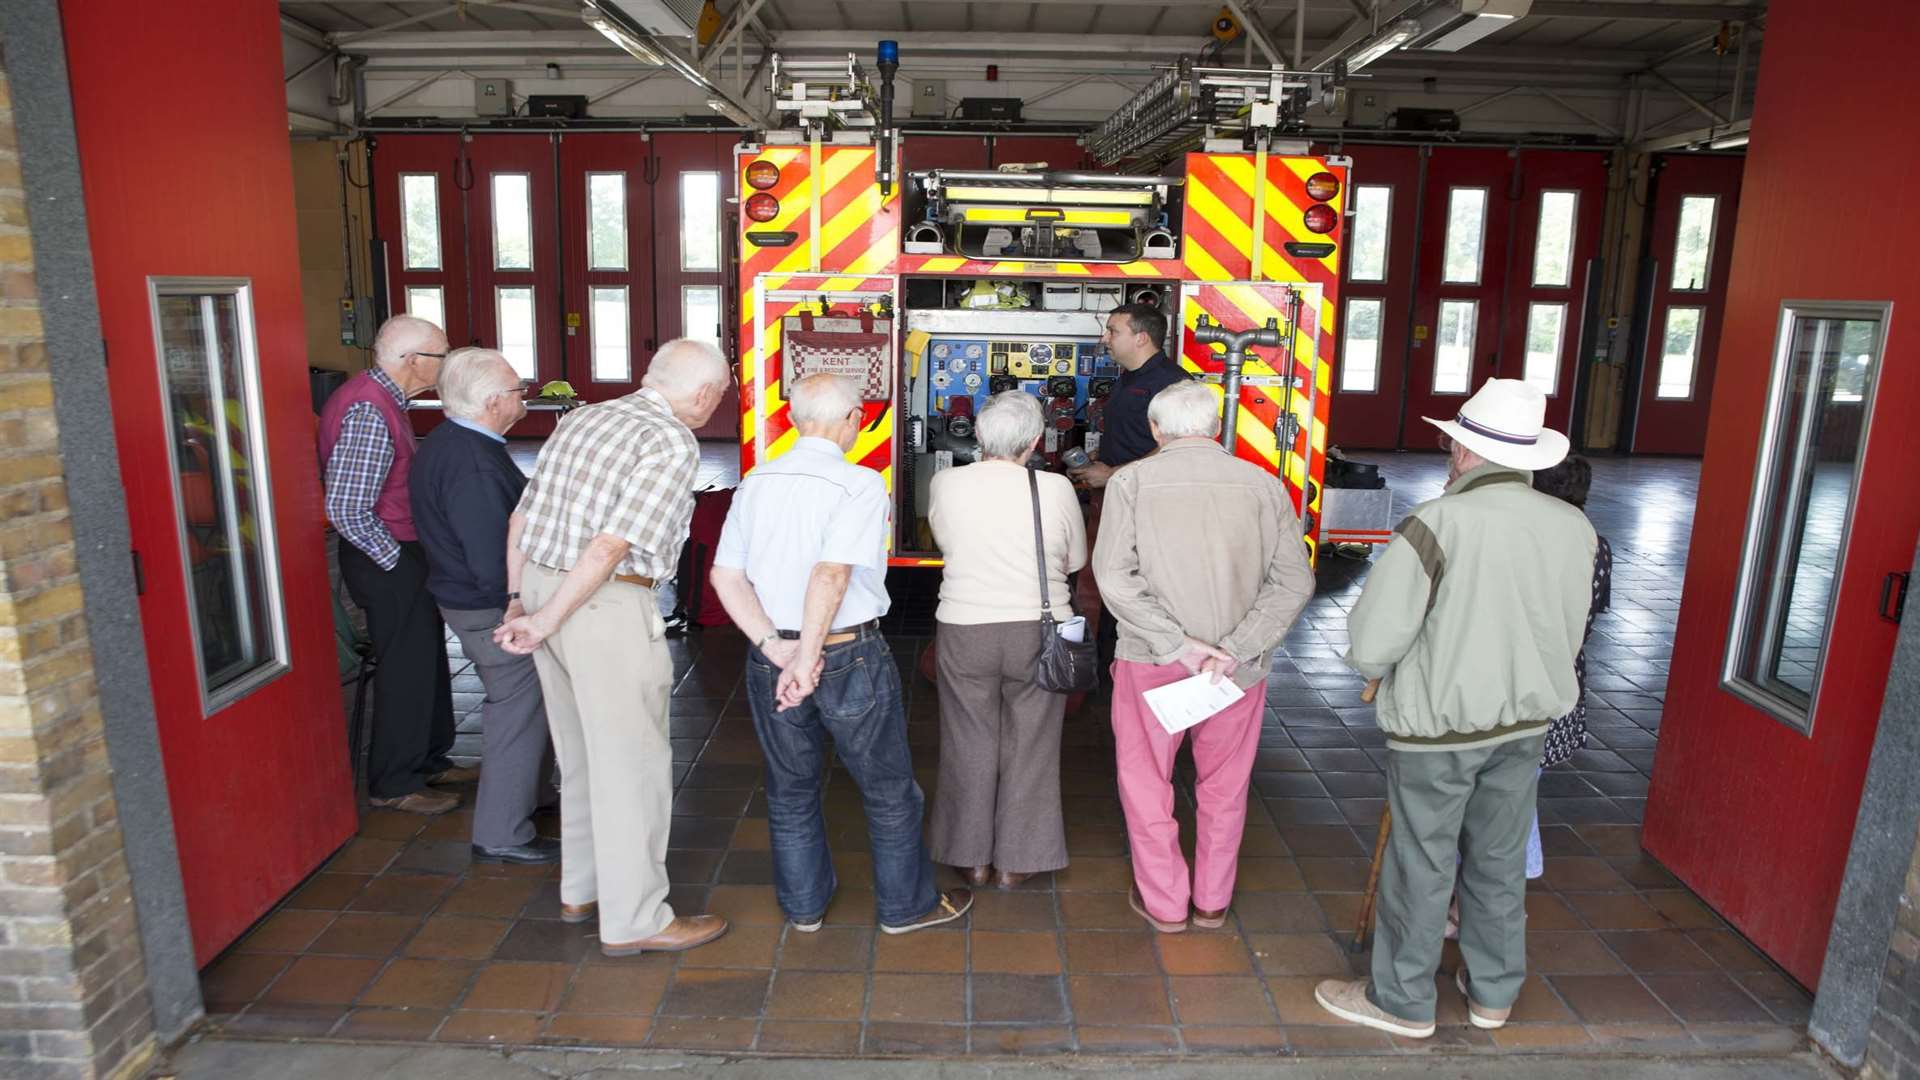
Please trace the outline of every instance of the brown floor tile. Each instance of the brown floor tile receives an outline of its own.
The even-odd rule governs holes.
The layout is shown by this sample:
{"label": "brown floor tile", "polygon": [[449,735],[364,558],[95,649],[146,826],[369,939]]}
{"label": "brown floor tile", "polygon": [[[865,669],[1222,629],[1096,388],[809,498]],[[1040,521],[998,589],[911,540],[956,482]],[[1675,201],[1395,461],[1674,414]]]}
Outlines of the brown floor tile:
{"label": "brown floor tile", "polygon": [[1069,825],[1066,830],[1068,849],[1072,857],[1109,856],[1123,856],[1127,852],[1126,830],[1120,826],[1087,825],[1077,826]]}
{"label": "brown floor tile", "polygon": [[470,842],[465,838],[456,840],[439,840],[417,839],[406,844],[390,866],[389,872],[403,872],[463,875],[473,863]]}
{"label": "brown floor tile", "polygon": [[1300,892],[1307,888],[1301,869],[1291,858],[1256,858],[1243,856],[1238,860],[1235,886],[1236,895],[1249,892]]}
{"label": "brown floor tile", "polygon": [[1168,981],[1178,1020],[1183,1025],[1243,1025],[1272,1023],[1275,1017],[1260,980],[1252,977],[1199,976],[1195,977],[1171,977]]}
{"label": "brown floor tile", "polygon": [[1008,892],[996,890],[975,891],[975,901],[969,917],[974,931],[1050,931],[1056,929],[1057,922],[1053,895],[1049,893]]}
{"label": "brown floor tile", "polygon": [[1574,1024],[1536,1024],[1514,1023],[1490,1033],[1495,1045],[1503,1050],[1531,1051],[1562,1050],[1591,1045],[1592,1039],[1584,1027]]}
{"label": "brown floor tile", "polygon": [[1352,969],[1347,952],[1327,933],[1302,933],[1268,934],[1248,934],[1247,944],[1261,973],[1268,976],[1344,976],[1350,974]]}
{"label": "brown floor tile", "polygon": [[563,992],[574,975],[574,965],[558,963],[514,963],[497,961],[483,966],[461,1006],[469,1010],[501,1010],[549,1012],[560,1005]]}
{"label": "brown floor tile", "polygon": [[976,973],[995,973],[1041,975],[1058,975],[1061,971],[1058,936],[1052,933],[996,932],[974,930],[971,934],[971,970]]}
{"label": "brown floor tile", "polygon": [[423,923],[418,915],[371,914],[348,912],[340,915],[307,949],[310,954],[364,956],[385,958],[395,953],[401,946]]}
{"label": "brown floor tile", "polygon": [[465,805],[453,811],[426,819],[424,826],[417,835],[418,839],[435,840],[458,840],[471,837],[473,813],[471,806],[472,796],[469,792],[463,799]]}
{"label": "brown floor tile", "polygon": [[1673,925],[1682,929],[1714,930],[1723,928],[1725,924],[1716,914],[1690,892],[1676,890],[1654,890],[1643,893],[1643,897]]}
{"label": "brown floor tile", "polygon": [[1394,1049],[1392,1041],[1383,1033],[1353,1025],[1336,1026],[1289,1026],[1284,1029],[1287,1041],[1293,1052],[1303,1055],[1336,1055],[1388,1053]]}
{"label": "brown floor tile", "polygon": [[353,1011],[333,1032],[334,1038],[376,1041],[427,1042],[448,1015],[445,1011],[437,1009],[374,1009],[360,1008]]}
{"label": "brown floor tile", "polygon": [[1137,930],[1145,928],[1146,924],[1129,909],[1127,895],[1124,891],[1117,893],[1076,892],[1061,893],[1058,897],[1063,928],[1069,930]]}
{"label": "brown floor tile", "polygon": [[453,959],[485,960],[491,956],[512,925],[509,920],[445,915],[435,915],[430,917],[404,948],[405,955],[411,956]]}
{"label": "brown floor tile", "polygon": [[1370,858],[1321,858],[1299,858],[1298,865],[1307,888],[1316,891],[1363,891],[1371,866]]}
{"label": "brown floor tile", "polygon": [[537,1041],[546,1016],[538,1013],[524,1012],[471,1012],[455,1011],[441,1027],[435,1037],[437,1042],[460,1042],[507,1045],[530,1045]]}
{"label": "brown floor tile", "polygon": [[1433,1036],[1425,1039],[1412,1039],[1389,1034],[1388,1039],[1394,1049],[1403,1053],[1426,1055],[1446,1055],[1491,1050],[1494,1045],[1490,1033],[1461,1023],[1439,1026]]}
{"label": "brown floor tile", "polygon": [[966,971],[966,936],[963,932],[938,929],[903,935],[881,935],[876,938],[874,971],[925,973],[962,973]]}
{"label": "brown floor tile", "polygon": [[1683,888],[1683,884],[1666,869],[1649,857],[1642,856],[1633,858],[1610,857],[1607,862],[1616,872],[1633,887],[1642,890],[1669,890]]}
{"label": "brown floor tile", "polygon": [[1636,893],[1563,893],[1562,897],[1593,929],[1601,931],[1663,930],[1669,925],[1665,917]]}
{"label": "brown floor tile", "polygon": [[1718,970],[1717,964],[1680,931],[1663,930],[1659,931],[1603,933],[1601,938],[1631,970],[1637,973],[1709,972]]}
{"label": "brown floor tile", "polygon": [[1735,972],[1769,972],[1774,970],[1773,965],[1737,933],[1729,930],[1696,930],[1687,932],[1688,938],[1717,962],[1724,969]]}
{"label": "brown floor tile", "polygon": [[347,910],[354,911],[423,915],[434,908],[455,883],[454,878],[438,875],[388,873],[375,877],[362,892],[348,904]]}
{"label": "brown floor tile", "polygon": [[340,1023],[347,1010],[341,1005],[262,1004],[249,1007],[244,1013],[224,1020],[222,1030],[236,1034],[277,1038],[310,1038],[324,1036]]}
{"label": "brown floor tile", "polygon": [[1065,935],[1068,971],[1074,974],[1152,974],[1159,972],[1158,957],[1154,944],[1154,935],[1142,932],[1107,931],[1103,932],[1070,932]]}
{"label": "brown floor tile", "polygon": [[477,967],[475,963],[464,961],[401,958],[393,961],[361,996],[358,1003],[365,1006],[449,1008],[460,998]]}
{"label": "brown floor tile", "polygon": [[1297,932],[1320,931],[1328,927],[1326,913],[1311,893],[1270,893],[1266,894],[1248,894],[1237,897],[1233,910],[1242,928],[1249,932]]}
{"label": "brown floor tile", "polygon": [[1068,979],[1068,991],[1076,1024],[1132,1026],[1147,1025],[1171,1025],[1173,1021],[1165,984],[1160,976],[1075,976]]}
{"label": "brown floor tile", "polygon": [[344,1005],[353,1001],[380,969],[383,961],[370,958],[303,956],[295,961],[261,997],[262,1002],[279,1005]]}
{"label": "brown floor tile", "polygon": [[593,1046],[635,1046],[645,1043],[652,1031],[654,1021],[648,1016],[560,1013],[551,1017],[541,1041],[581,1044]]}
{"label": "brown floor tile", "polygon": [[865,971],[870,968],[876,934],[874,930],[837,927],[828,927],[809,934],[788,930],[781,946],[779,967],[788,970],[824,970]]}
{"label": "brown floor tile", "polygon": [[680,967],[725,968],[768,968],[772,966],[781,935],[780,927],[743,925],[730,927],[722,938],[682,953]]}
{"label": "brown floor tile", "polygon": [[770,850],[769,822],[763,818],[747,818],[739,820],[735,828],[729,847],[738,850]]}
{"label": "brown floor tile", "polygon": [[991,1026],[975,1024],[971,1031],[971,1053],[975,1055],[1002,1056],[1053,1054],[1067,1053],[1074,1049],[1073,1033],[1064,1027],[1018,1025],[1010,1026]]}
{"label": "brown floor tile", "polygon": [[1124,893],[1133,885],[1131,861],[1123,857],[1076,857],[1067,868],[1054,875],[1056,889],[1063,891],[1116,891]]}
{"label": "brown floor tile", "polygon": [[345,907],[371,880],[370,874],[323,872],[314,875],[286,901],[285,906],[289,908],[337,911]]}
{"label": "brown floor tile", "polygon": [[859,1054],[862,1030],[860,1023],[831,1023],[769,1020],[762,1024],[755,1050],[766,1053],[837,1057],[850,1057]]}
{"label": "brown floor tile", "polygon": [[1676,1015],[1685,1023],[1771,1023],[1773,1017],[1728,975],[1716,973],[1646,975],[1644,983]]}
{"label": "brown floor tile", "polygon": [[912,1055],[917,1056],[963,1054],[967,1051],[968,1029],[963,1025],[943,1025],[916,1023],[872,1022],[867,1025],[863,1046],[865,1053],[883,1055]]}
{"label": "brown floor tile", "polygon": [[1156,934],[1162,969],[1170,975],[1244,975],[1253,973],[1252,962],[1245,944],[1238,934],[1210,933]]}
{"label": "brown floor tile", "polygon": [[786,917],[779,907],[772,889],[762,886],[718,885],[709,890],[704,913],[720,915],[736,927],[747,925],[785,925]]}
{"label": "brown floor tile", "polygon": [[[1580,1020],[1557,995],[1546,979],[1528,978],[1522,985],[1520,994],[1513,1006],[1510,1019],[1517,1024],[1579,1024]],[[1442,990],[1446,996],[1457,996],[1457,989]]]}
{"label": "brown floor tile", "polygon": [[328,911],[284,909],[271,915],[241,941],[234,951],[241,953],[297,953],[305,950],[336,916]]}
{"label": "brown floor tile", "polygon": [[871,927],[876,924],[875,895],[871,889],[842,887],[831,902],[824,921],[829,925],[850,925]]}
{"label": "brown floor tile", "polygon": [[1529,891],[1525,897],[1528,933],[1539,931],[1585,931],[1589,929],[1583,920],[1570,908],[1562,897],[1541,891]]}
{"label": "brown floor tile", "polygon": [[1808,1021],[1813,1001],[1810,995],[1786,977],[1770,971],[1735,975],[1736,980],[1768,1010],[1778,1022],[1803,1027]]}
{"label": "brown floor tile", "polygon": [[865,1007],[867,977],[863,974],[782,971],[776,975],[766,1009],[766,1017],[792,1020],[860,1021]]}
{"label": "brown floor tile", "polygon": [[972,1020],[976,1023],[1056,1023],[1065,1021],[1067,1017],[1062,980],[1058,977],[1003,974],[975,974],[971,978]]}
{"label": "brown floor tile", "polygon": [[295,961],[290,956],[271,954],[233,954],[220,959],[203,974],[201,982],[202,995],[209,1012],[235,1011],[257,998],[268,985]]}
{"label": "brown floor tile", "polygon": [[583,965],[573,979],[560,1006],[563,1011],[574,1013],[614,1013],[636,1015],[652,1015],[660,1004],[672,975],[670,968],[665,965],[640,965],[607,964],[603,965]]}
{"label": "brown floor tile", "polygon": [[1329,927],[1338,932],[1352,933],[1357,925],[1362,899],[1359,893],[1314,893],[1310,894],[1322,909]]}
{"label": "brown floor tile", "polygon": [[1177,1053],[1181,1049],[1177,1029],[1169,1027],[1100,1027],[1081,1024],[1076,1027],[1080,1051],[1085,1054],[1128,1055]]}
{"label": "brown floor tile", "polygon": [[356,837],[326,864],[325,869],[331,872],[367,874],[378,874],[398,855],[404,845],[399,841]]}
{"label": "brown floor tile", "polygon": [[516,922],[494,952],[495,960],[575,963],[591,953],[598,956],[597,930],[593,924],[572,925],[553,920],[523,919]]}
{"label": "brown floor tile", "polygon": [[[1327,976],[1287,976],[1283,977],[1268,977],[1265,982],[1282,1024],[1307,1026],[1344,1024],[1320,1006],[1314,996],[1315,989]],[[1462,1020],[1464,1013],[1457,993],[1449,988],[1442,991],[1439,1001],[1440,1018],[1444,1018],[1450,1008],[1460,1008]]]}
{"label": "brown floor tile", "polygon": [[1545,873],[1541,883],[1547,888],[1558,892],[1579,891],[1629,891],[1630,885],[1604,859],[1587,857],[1544,858]]}
{"label": "brown floor tile", "polygon": [[1186,1027],[1180,1030],[1186,1046],[1190,1052],[1202,1054],[1242,1054],[1267,1055],[1283,1051],[1287,1044],[1287,1036],[1280,1027],[1273,1025],[1254,1026]]}
{"label": "brown floor tile", "polygon": [[418,834],[426,824],[427,819],[422,816],[384,809],[371,809],[361,818],[357,836],[388,840],[406,841]]}
{"label": "brown floor tile", "polygon": [[1548,979],[1559,995],[1586,1024],[1669,1024],[1674,1017],[1636,978],[1626,975],[1556,975]]}
{"label": "brown floor tile", "polygon": [[502,918],[510,918],[519,914],[542,884],[537,880],[517,878],[469,878],[458,885],[446,897],[436,911],[436,915],[457,915]]}
{"label": "brown floor tile", "polygon": [[1277,829],[1293,855],[1311,857],[1347,857],[1370,858],[1371,851],[1363,847],[1352,829],[1344,825],[1282,825]]}
{"label": "brown floor tile", "polygon": [[1604,857],[1636,857],[1640,854],[1641,830],[1638,825],[1606,825],[1594,824],[1575,826],[1574,831],[1597,854]]}
{"label": "brown floor tile", "polygon": [[770,972],[762,970],[726,969],[683,969],[676,972],[667,990],[659,1012],[665,1016],[728,1017],[759,1017],[767,996]]}
{"label": "brown floor tile", "polygon": [[1562,931],[1536,932],[1530,926],[1526,942],[1528,971],[1534,974],[1612,974],[1626,972],[1626,967],[1606,948],[1598,934],[1587,931]]}
{"label": "brown floor tile", "polygon": [[869,1015],[871,1021],[909,1022],[964,1023],[967,1018],[967,978],[962,975],[876,974],[872,976]]}

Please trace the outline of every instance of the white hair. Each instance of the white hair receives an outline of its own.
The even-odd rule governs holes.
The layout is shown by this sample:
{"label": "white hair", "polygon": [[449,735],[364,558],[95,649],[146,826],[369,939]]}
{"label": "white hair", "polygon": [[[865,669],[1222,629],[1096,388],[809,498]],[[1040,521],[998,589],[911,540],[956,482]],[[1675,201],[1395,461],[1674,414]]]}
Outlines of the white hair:
{"label": "white hair", "polygon": [[654,390],[670,399],[688,399],[709,386],[724,386],[730,381],[731,371],[725,356],[713,342],[687,338],[679,338],[665,343],[654,354],[641,381],[643,387]]}
{"label": "white hair", "polygon": [[382,325],[375,337],[373,352],[376,362],[384,368],[396,367],[404,362],[408,354],[432,345],[435,336],[445,337],[440,327],[429,321],[415,316],[402,314],[391,317]]}
{"label": "white hair", "polygon": [[1221,421],[1221,399],[1208,384],[1192,380],[1185,380],[1162,389],[1150,400],[1147,416],[1165,438],[1200,437],[1212,438],[1219,433]]}
{"label": "white hair", "polygon": [[466,347],[451,352],[444,360],[439,380],[439,393],[447,416],[476,421],[484,412],[490,397],[502,392],[519,389],[520,377],[503,355],[496,350],[476,347]]}
{"label": "white hair", "polygon": [[1026,391],[1014,389],[992,395],[980,410],[975,422],[975,429],[982,453],[986,458],[1014,461],[1023,465],[1029,449],[1043,431],[1043,412],[1039,399]]}
{"label": "white hair", "polygon": [[822,373],[817,373],[800,379],[789,390],[790,416],[795,425],[828,425],[843,419],[861,405],[860,384],[848,377]]}

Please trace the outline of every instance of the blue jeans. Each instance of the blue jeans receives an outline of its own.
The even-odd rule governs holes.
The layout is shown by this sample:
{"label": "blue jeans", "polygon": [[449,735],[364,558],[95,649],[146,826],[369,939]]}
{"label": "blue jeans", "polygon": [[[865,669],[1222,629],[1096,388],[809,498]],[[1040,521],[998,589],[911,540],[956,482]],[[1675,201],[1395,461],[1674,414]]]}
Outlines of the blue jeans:
{"label": "blue jeans", "polygon": [[783,911],[795,922],[815,922],[825,913],[837,885],[821,809],[828,744],[861,791],[867,819],[879,922],[890,926],[909,923],[933,909],[938,897],[922,833],[924,797],[912,770],[898,669],[881,633],[863,630],[857,639],[823,649],[824,667],[815,691],[796,708],[781,710],[774,701],[779,672],[758,649],[751,649],[747,661],[747,687],[756,730],[767,763],[766,783],[776,896]]}

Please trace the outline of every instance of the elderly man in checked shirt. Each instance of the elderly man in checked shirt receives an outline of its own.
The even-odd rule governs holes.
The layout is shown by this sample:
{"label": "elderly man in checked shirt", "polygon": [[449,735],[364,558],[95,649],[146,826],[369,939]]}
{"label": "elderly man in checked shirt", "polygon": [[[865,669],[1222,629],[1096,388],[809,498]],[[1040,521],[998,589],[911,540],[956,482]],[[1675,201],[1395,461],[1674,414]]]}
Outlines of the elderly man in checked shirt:
{"label": "elderly man in checked shirt", "polygon": [[728,925],[716,915],[677,916],[666,900],[670,885],[665,865],[673,796],[668,711],[673,670],[654,588],[672,575],[691,519],[699,449],[693,430],[708,420],[732,381],[722,354],[711,344],[684,339],[666,343],[654,356],[636,393],[579,409],[567,417],[544,448],[508,528],[508,599],[519,598],[525,612],[494,631],[503,649],[535,657],[561,776],[561,918],[579,924],[598,916],[601,951],[610,956],[689,949],[720,937]]}
{"label": "elderly man in checked shirt", "polygon": [[348,380],[324,404],[318,424],[319,457],[325,485],[325,516],[342,537],[338,555],[342,577],[353,600],[365,612],[376,658],[371,746],[368,752],[368,790],[374,805],[415,813],[440,814],[459,806],[459,797],[428,785],[472,780],[474,771],[455,767],[448,758],[455,732],[444,625],[427,588],[428,567],[411,515],[409,479],[416,444],[406,413],[408,399],[435,386],[449,343],[439,326],[405,314],[388,320],[375,337],[375,367]]}

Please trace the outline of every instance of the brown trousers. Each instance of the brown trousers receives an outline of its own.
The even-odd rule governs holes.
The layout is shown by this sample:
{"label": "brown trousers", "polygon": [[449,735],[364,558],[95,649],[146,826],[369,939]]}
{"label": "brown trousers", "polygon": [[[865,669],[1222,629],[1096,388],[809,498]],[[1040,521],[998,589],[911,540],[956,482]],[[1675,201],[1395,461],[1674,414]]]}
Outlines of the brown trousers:
{"label": "brown trousers", "polygon": [[974,625],[939,624],[936,641],[942,736],[938,781],[927,838],[933,861],[952,866],[991,866],[1014,873],[1040,873],[1064,868],[1068,862],[1062,815],[1059,759],[1065,696],[1038,689],[1032,682],[1033,663],[1040,647],[1040,623],[1036,621]]}

